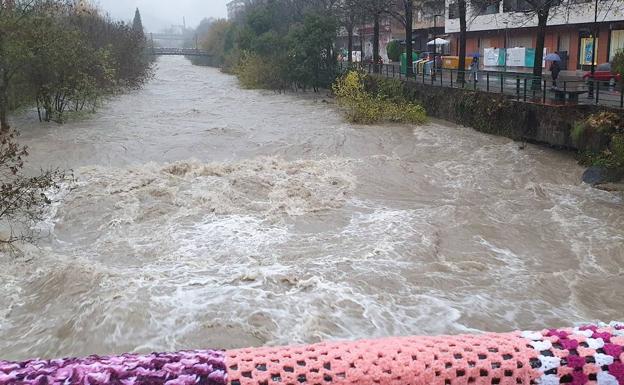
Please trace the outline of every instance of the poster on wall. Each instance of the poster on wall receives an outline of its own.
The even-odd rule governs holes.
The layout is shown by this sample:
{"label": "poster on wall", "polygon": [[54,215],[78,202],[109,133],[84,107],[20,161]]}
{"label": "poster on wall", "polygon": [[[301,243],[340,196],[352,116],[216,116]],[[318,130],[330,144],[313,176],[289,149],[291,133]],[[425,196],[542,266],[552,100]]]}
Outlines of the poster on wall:
{"label": "poster on wall", "polygon": [[484,48],[484,65],[488,67],[493,66],[505,66],[505,54],[504,49],[490,48]]}
{"label": "poster on wall", "polygon": [[525,67],[525,62],[526,48],[516,48],[511,48],[507,49],[507,66],[512,67]]}
{"label": "poster on wall", "polygon": [[533,66],[535,62],[536,50],[533,48],[526,48],[525,51],[525,62],[524,66],[527,67],[533,67]]}
{"label": "poster on wall", "polygon": [[[581,45],[580,64],[583,65],[591,65],[593,52],[593,40],[592,36],[587,38],[581,38]],[[598,64],[595,60],[593,64]],[[598,46],[598,37],[596,40]]]}

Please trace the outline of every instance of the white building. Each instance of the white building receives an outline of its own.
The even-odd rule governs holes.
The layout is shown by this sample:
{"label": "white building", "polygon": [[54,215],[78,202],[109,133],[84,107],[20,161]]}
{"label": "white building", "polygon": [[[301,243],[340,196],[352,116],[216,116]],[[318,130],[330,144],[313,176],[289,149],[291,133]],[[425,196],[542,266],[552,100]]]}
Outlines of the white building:
{"label": "white building", "polygon": [[[535,48],[537,16],[524,14],[520,10],[529,8],[524,0],[511,0],[493,1],[486,7],[476,7],[467,0],[467,54],[482,53],[489,48],[511,48],[515,47]],[[568,70],[585,69],[591,64],[591,53],[593,46],[593,37],[595,10],[595,2],[591,0],[562,0],[561,5],[551,9],[544,49],[548,52],[557,52],[564,56],[564,65]],[[610,61],[618,50],[624,49],[624,0],[598,0],[598,24],[596,64]],[[457,51],[457,40],[460,27],[456,0],[446,0],[446,15],[445,32],[454,35],[454,51]]]}

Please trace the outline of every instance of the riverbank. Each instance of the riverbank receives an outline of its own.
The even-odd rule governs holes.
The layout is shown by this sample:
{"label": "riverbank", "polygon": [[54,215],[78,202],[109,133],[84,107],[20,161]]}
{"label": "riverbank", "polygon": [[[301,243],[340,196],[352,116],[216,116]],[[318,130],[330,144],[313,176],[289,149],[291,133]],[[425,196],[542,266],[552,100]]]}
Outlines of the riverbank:
{"label": "riverbank", "polygon": [[422,105],[430,116],[470,127],[478,131],[510,138],[517,141],[543,144],[559,149],[576,151],[581,155],[581,161],[588,164],[605,168],[605,178],[594,180],[591,184],[600,184],[618,182],[624,174],[618,170],[624,169],[624,150],[620,144],[624,137],[620,130],[624,129],[621,111],[609,107],[590,105],[555,105],[518,101],[502,94],[496,94],[474,90],[441,87],[395,79],[388,79],[382,76],[367,76],[366,89],[373,93],[382,93],[391,98],[398,98]]}

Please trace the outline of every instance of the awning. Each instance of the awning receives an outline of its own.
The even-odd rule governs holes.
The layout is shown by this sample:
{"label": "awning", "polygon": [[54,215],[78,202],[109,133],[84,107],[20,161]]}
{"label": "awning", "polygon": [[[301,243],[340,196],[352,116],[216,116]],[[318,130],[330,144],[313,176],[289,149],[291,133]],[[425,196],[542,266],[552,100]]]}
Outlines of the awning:
{"label": "awning", "polygon": [[451,43],[447,40],[439,38],[435,38],[437,39],[432,40],[427,43],[429,45],[447,45]]}

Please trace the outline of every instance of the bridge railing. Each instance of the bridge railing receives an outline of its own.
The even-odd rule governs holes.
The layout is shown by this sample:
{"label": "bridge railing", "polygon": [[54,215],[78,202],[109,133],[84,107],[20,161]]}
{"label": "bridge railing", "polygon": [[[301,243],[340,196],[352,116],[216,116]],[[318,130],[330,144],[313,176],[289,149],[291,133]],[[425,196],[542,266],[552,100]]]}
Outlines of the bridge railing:
{"label": "bridge railing", "polygon": [[191,48],[170,48],[154,47],[151,51],[153,55],[160,56],[210,56],[208,52],[199,49]]}

